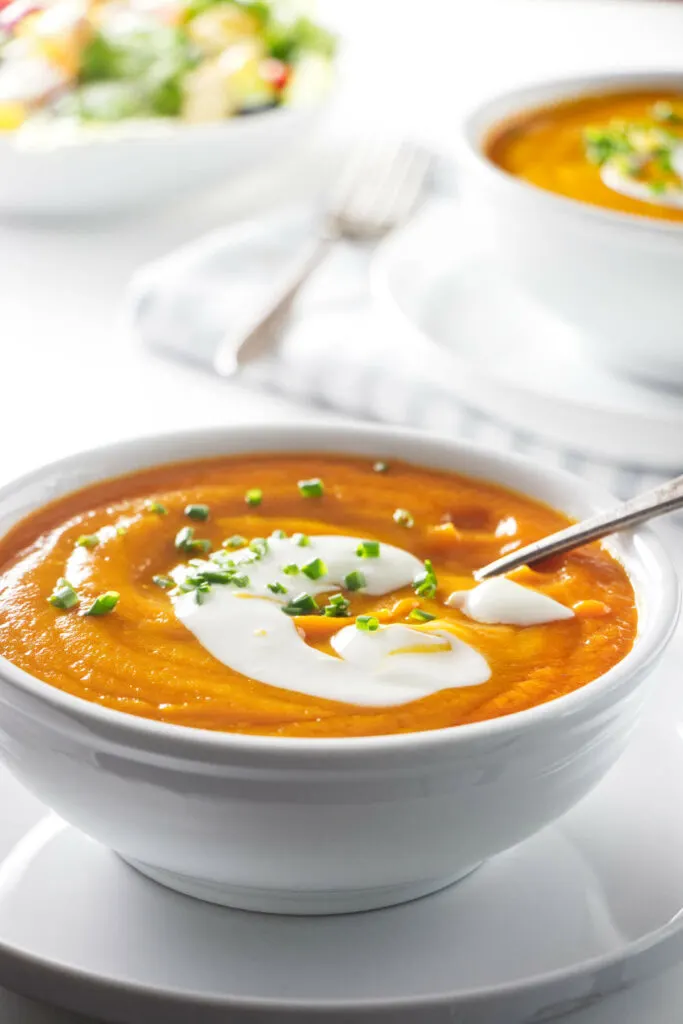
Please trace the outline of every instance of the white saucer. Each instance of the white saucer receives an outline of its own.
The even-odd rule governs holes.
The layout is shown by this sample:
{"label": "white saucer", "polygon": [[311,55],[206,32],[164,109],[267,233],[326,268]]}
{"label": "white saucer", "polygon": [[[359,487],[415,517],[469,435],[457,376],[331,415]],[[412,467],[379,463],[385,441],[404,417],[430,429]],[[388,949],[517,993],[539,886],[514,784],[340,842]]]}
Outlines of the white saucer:
{"label": "white saucer", "polygon": [[548,442],[597,458],[655,469],[678,470],[683,466],[683,396],[620,377],[585,358],[577,333],[517,291],[477,249],[476,242],[456,202],[433,200],[411,224],[390,238],[378,249],[373,268],[373,285],[380,302],[432,348],[432,355],[441,361],[438,375],[459,400],[520,430],[543,436]]}
{"label": "white saucer", "polygon": [[683,958],[683,744],[680,725],[683,702],[677,671],[683,644],[678,638],[661,671],[659,694],[628,753],[598,789],[555,827],[491,862],[446,891],[394,909],[329,918],[284,918],[227,910],[175,894],[142,877],[112,854],[46,812],[3,771],[0,775],[0,985],[104,1019],[142,1024],[157,1019],[169,1024],[239,1021],[374,1021],[438,1024],[447,1020],[481,1024],[539,1024],[567,1012],[610,1002],[611,995],[656,975]]}

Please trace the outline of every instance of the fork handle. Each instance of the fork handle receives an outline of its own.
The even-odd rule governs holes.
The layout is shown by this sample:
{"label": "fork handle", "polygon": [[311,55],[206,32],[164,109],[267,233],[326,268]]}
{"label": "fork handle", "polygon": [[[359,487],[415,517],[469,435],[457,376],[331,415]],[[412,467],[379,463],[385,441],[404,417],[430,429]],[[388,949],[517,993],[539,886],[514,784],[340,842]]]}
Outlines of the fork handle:
{"label": "fork handle", "polygon": [[302,288],[327,257],[332,247],[341,236],[328,226],[316,238],[277,289],[273,293],[248,329],[236,343],[223,341],[215,358],[215,370],[222,375],[229,376],[248,363],[273,349],[277,343],[292,305]]}

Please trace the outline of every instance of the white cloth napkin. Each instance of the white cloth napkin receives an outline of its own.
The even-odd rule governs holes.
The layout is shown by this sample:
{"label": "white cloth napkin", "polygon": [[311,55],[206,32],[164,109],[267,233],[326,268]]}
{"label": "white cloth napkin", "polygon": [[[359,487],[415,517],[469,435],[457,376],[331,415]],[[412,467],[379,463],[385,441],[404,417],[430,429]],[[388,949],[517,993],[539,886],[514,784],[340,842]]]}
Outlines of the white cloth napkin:
{"label": "white cloth napkin", "polygon": [[[664,477],[640,467],[599,462],[579,452],[564,450],[546,444],[542,438],[523,434],[464,405],[448,388],[447,376],[427,358],[413,337],[382,318],[372,305],[368,283],[371,251],[361,245],[339,244],[298,299],[276,352],[241,370],[242,379],[253,386],[282,392],[303,402],[331,407],[356,417],[412,426],[529,455],[599,482],[623,498],[660,482]],[[262,219],[218,230],[142,269],[133,277],[127,299],[127,320],[143,343],[172,356],[214,368],[220,345],[238,337],[259,310],[276,280],[291,269],[292,261],[310,243],[316,220],[309,210],[297,208]]]}

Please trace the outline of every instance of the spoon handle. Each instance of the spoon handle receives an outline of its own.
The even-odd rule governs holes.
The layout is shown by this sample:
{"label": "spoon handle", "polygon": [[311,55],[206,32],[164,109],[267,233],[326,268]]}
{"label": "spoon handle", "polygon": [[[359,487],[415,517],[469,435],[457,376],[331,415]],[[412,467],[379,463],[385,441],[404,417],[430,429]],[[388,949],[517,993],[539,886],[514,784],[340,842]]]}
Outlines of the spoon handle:
{"label": "spoon handle", "polygon": [[479,581],[503,574],[524,565],[532,565],[550,556],[562,553],[621,530],[634,526],[683,506],[683,476],[679,476],[614,508],[600,512],[588,519],[575,524],[502,557],[476,571],[473,576]]}

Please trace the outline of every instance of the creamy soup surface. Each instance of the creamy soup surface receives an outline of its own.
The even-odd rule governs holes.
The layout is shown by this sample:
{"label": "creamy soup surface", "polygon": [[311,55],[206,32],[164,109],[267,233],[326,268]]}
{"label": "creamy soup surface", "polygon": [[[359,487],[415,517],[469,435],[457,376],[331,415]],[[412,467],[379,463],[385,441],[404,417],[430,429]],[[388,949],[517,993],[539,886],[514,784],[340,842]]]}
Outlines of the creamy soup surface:
{"label": "creamy soup surface", "polygon": [[623,91],[571,99],[524,112],[503,122],[492,131],[485,143],[485,152],[492,161],[506,171],[535,185],[567,197],[616,211],[675,221],[683,221],[683,92]]}
{"label": "creamy soup surface", "polygon": [[293,737],[348,737],[430,730],[499,717],[560,697],[595,679],[625,656],[634,642],[637,620],[633,590],[625,571],[602,546],[591,545],[532,570],[525,568],[477,588],[472,571],[499,556],[569,523],[564,514],[493,484],[399,462],[321,454],[265,454],[165,465],[94,485],[61,499],[29,516],[0,541],[0,654],[46,683],[97,704],[159,721],[214,730]]}

